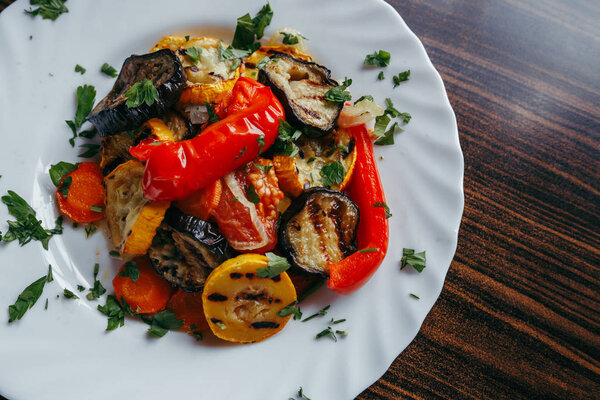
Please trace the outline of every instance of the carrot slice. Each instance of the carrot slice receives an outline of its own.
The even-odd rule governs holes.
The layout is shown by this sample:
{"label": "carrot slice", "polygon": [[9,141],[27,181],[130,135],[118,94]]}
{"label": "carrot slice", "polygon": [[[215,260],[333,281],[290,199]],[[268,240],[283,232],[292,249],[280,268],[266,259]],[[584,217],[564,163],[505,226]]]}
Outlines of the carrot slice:
{"label": "carrot slice", "polygon": [[159,275],[154,270],[148,258],[144,256],[135,258],[134,262],[139,272],[139,276],[134,283],[134,278],[127,276],[122,276],[121,272],[126,270],[126,263],[122,265],[113,281],[113,285],[117,299],[121,302],[122,297],[134,312],[144,314],[155,313],[165,309],[168,302],[174,292],[174,288]]}
{"label": "carrot slice", "polygon": [[175,206],[186,214],[199,218],[206,221],[218,205],[221,199],[222,187],[221,179],[217,179],[213,183],[191,195],[190,197],[175,202]]}
{"label": "carrot slice", "polygon": [[184,320],[183,328],[192,331],[199,331],[208,330],[209,326],[204,314],[204,311],[202,301],[202,292],[191,293],[180,290],[172,296],[168,304],[167,308],[174,312],[178,320]]}
{"label": "carrot slice", "polygon": [[56,194],[61,213],[69,217],[74,221],[80,223],[97,221],[103,218],[104,214],[104,204],[105,190],[103,186],[103,176],[100,168],[97,163],[89,162],[81,162],[77,169],[61,178],[61,184],[58,186]]}

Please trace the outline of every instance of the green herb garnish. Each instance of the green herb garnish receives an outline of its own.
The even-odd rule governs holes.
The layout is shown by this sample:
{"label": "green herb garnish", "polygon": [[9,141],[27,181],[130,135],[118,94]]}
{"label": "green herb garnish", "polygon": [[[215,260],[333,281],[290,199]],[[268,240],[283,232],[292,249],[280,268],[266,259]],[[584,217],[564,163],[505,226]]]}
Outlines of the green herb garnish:
{"label": "green herb garnish", "polygon": [[49,171],[49,175],[54,185],[57,187],[61,185],[61,178],[66,175],[74,171],[78,168],[78,164],[74,164],[66,162],[61,161],[56,164],[51,165]]}
{"label": "green herb garnish", "polygon": [[37,301],[41,295],[46,282],[48,278],[47,276],[43,276],[24,289],[18,297],[16,302],[8,307],[9,314],[9,318],[8,322],[10,323],[16,320],[20,320],[23,316]]}
{"label": "green herb garnish", "polygon": [[219,42],[217,51],[219,59],[219,61],[225,61],[234,59],[245,58],[249,56],[253,51],[239,49],[232,46],[226,48],[222,46],[221,42]]}
{"label": "green herb garnish", "polygon": [[124,266],[124,269],[120,271],[118,275],[122,277],[130,277],[133,282],[137,282],[139,278],[140,274],[140,272],[135,261],[127,261]]}
{"label": "green herb garnish", "polygon": [[337,160],[333,162],[325,165],[320,169],[321,182],[325,187],[329,187],[340,184],[343,182],[346,172],[344,167],[340,161]]}
{"label": "green herb garnish", "polygon": [[273,167],[273,165],[264,165],[258,164],[255,162],[253,162],[253,165],[258,169],[262,171],[263,173],[268,174],[269,172]]}
{"label": "green herb garnish", "polygon": [[49,283],[53,281],[54,280],[53,277],[52,268],[50,264],[49,264],[48,268],[48,272],[46,278],[46,282]]}
{"label": "green herb garnish", "polygon": [[82,76],[86,71],[86,69],[80,65],[78,64],[77,63],[74,69],[75,72],[79,72]]}
{"label": "green herb garnish", "polygon": [[258,268],[256,275],[262,278],[273,278],[288,270],[291,266],[287,259],[270,252],[267,252],[265,255],[269,260],[267,267],[262,268]]}
{"label": "green herb garnish", "polygon": [[77,128],[81,127],[81,126],[92,109],[95,101],[96,91],[94,86],[88,85],[78,86],[76,90],[77,102],[77,107],[74,122]]}
{"label": "green herb garnish", "polygon": [[305,322],[310,320],[318,316],[325,316],[327,313],[327,311],[330,307],[330,305],[328,305],[316,313],[304,319],[302,322]]}
{"label": "green herb garnish", "polygon": [[326,329],[320,332],[316,335],[317,340],[318,339],[325,336],[329,336],[336,342],[337,342],[337,338],[335,334],[335,333],[331,327],[327,327]]}
{"label": "green herb garnish", "polygon": [[382,71],[380,71],[377,77],[377,80],[383,80],[385,79],[384,72]]}
{"label": "green herb garnish", "polygon": [[366,253],[375,252],[379,250],[378,248],[369,248],[360,250],[359,249],[359,253]]}
{"label": "green herb garnish", "polygon": [[103,212],[103,207],[94,205],[90,207],[90,210],[96,212]]}
{"label": "green herb garnish", "polygon": [[206,106],[209,119],[209,123],[214,123],[220,121],[220,119],[216,113],[215,113],[213,105],[210,102],[206,101],[205,102],[205,106]]}
{"label": "green herb garnish", "polygon": [[406,70],[408,71],[401,72],[397,75],[394,75],[393,78],[394,88],[400,85],[400,83],[405,81],[409,80],[410,74],[410,70]]}
{"label": "green herb garnish", "polygon": [[277,315],[281,317],[285,317],[292,314],[294,315],[293,320],[297,320],[301,319],[302,315],[302,313],[299,307],[297,307],[297,301],[294,301],[287,306],[280,310],[277,314]]}
{"label": "green herb garnish", "polygon": [[99,265],[97,262],[94,266],[94,284],[92,288],[89,288],[89,292],[86,296],[87,299],[91,301],[97,299],[106,292],[106,290],[103,286],[99,280],[97,280],[97,276],[99,271]]}
{"label": "green herb garnish", "polygon": [[264,148],[265,144],[264,139],[264,135],[261,135],[257,137],[256,140],[259,147],[258,148],[258,153],[261,154]]}
{"label": "green herb garnish", "polygon": [[284,32],[280,32],[280,34],[284,36],[282,43],[288,45],[293,45],[298,44],[300,40],[298,39],[301,38],[307,40],[308,40],[306,37],[300,34],[296,35],[291,33]]}
{"label": "green herb garnish", "polygon": [[334,87],[330,89],[325,93],[324,98],[325,100],[338,103],[343,103],[347,101],[350,101],[352,97],[349,91],[345,90],[352,84],[352,79],[345,78],[342,85]]}
{"label": "green herb garnish", "polygon": [[71,291],[70,290],[65,288],[63,292],[64,297],[68,299],[79,299],[79,297]]}
{"label": "green herb garnish", "polygon": [[426,252],[424,251],[416,254],[414,249],[403,248],[403,255],[401,259],[401,269],[405,268],[408,265],[412,266],[416,270],[420,273],[423,271],[426,266]]}
{"label": "green herb garnish", "polygon": [[[23,10],[28,14],[34,17],[40,15],[44,19],[56,20],[59,16],[63,14],[68,12],[68,8],[64,4],[67,0],[30,0],[30,6],[40,6],[36,9]],[[30,40],[32,37],[30,35]]]}
{"label": "green herb garnish", "polygon": [[124,325],[124,317],[126,313],[130,315],[134,315],[134,312],[132,311],[130,306],[126,303],[124,298],[121,299],[123,306],[121,306],[115,295],[108,295],[104,306],[100,305],[97,306],[97,309],[108,317],[108,321],[106,330],[110,331]]}
{"label": "green herb garnish", "polygon": [[97,231],[97,227],[94,224],[90,223],[85,228],[86,238],[88,238],[94,233]]}
{"label": "green herb garnish", "polygon": [[77,289],[80,293],[81,292],[85,290],[85,287],[81,285],[77,285]]}
{"label": "green herb garnish", "polygon": [[376,202],[371,206],[375,207],[379,207],[384,208],[385,212],[385,218],[387,219],[393,216],[392,215],[392,214],[388,205],[384,202]]}
{"label": "green herb garnish", "polygon": [[185,50],[185,55],[189,57],[194,63],[197,63],[200,59],[202,53],[202,49],[197,47],[190,47]]}
{"label": "green herb garnish", "polygon": [[391,56],[389,52],[382,50],[380,50],[366,56],[364,60],[364,65],[371,65],[381,67],[386,67],[390,62]]}
{"label": "green herb garnish", "polygon": [[113,77],[113,78],[118,76],[117,70],[113,67],[107,63],[104,63],[101,67],[101,72],[108,76]]}
{"label": "green herb garnish", "polygon": [[97,155],[100,150],[101,146],[98,144],[91,143],[87,143],[79,146],[82,148],[88,149],[86,150],[77,156],[84,158],[91,158]]}
{"label": "green herb garnish", "polygon": [[125,94],[125,96],[127,99],[126,103],[127,107],[131,108],[138,107],[145,103],[146,105],[150,106],[159,100],[159,95],[157,89],[152,81],[147,79],[136,83],[129,88]]}
{"label": "green herb garnish", "polygon": [[410,296],[417,299],[420,299],[420,297],[413,293],[410,293]]}
{"label": "green herb garnish", "polygon": [[369,95],[364,95],[359,98],[359,99],[354,102],[354,106],[355,105],[361,101],[363,100],[367,100],[374,101],[374,100],[373,96]]}
{"label": "green herb garnish", "polygon": [[170,310],[164,310],[154,314],[150,328],[148,329],[148,333],[154,336],[159,337],[163,337],[169,330],[174,329],[179,329],[183,324],[183,320],[178,320],[174,312]]}
{"label": "green herb garnish", "polygon": [[330,322],[332,324],[337,324],[342,323],[346,321],[346,319],[343,319],[335,320],[332,318]]}
{"label": "green herb garnish", "polygon": [[233,40],[232,43],[232,48],[249,50],[253,51],[261,45],[259,43],[255,43],[255,38],[260,40],[263,36],[265,27],[269,25],[273,16],[273,12],[268,2],[256,15],[253,19],[248,13],[238,18]]}
{"label": "green herb garnish", "polygon": [[266,55],[256,66],[256,68],[259,70],[263,68],[270,60],[271,59],[267,56]]}
{"label": "green herb garnish", "polygon": [[245,193],[248,200],[252,203],[256,205],[260,202],[260,198],[257,193],[252,183],[251,183],[245,186]]}

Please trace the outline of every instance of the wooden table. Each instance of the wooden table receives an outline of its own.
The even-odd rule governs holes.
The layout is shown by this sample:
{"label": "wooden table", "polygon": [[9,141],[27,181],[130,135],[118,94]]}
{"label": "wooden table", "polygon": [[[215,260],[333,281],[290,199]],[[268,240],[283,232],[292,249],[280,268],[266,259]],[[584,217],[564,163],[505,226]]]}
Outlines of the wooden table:
{"label": "wooden table", "polygon": [[[422,41],[445,83],[451,103],[457,115],[461,143],[465,157],[465,210],[456,254],[441,295],[413,343],[394,362],[386,374],[357,398],[364,400],[412,398],[537,399],[589,399],[600,395],[600,6],[597,0],[388,0]],[[0,10],[12,1],[0,0]]]}

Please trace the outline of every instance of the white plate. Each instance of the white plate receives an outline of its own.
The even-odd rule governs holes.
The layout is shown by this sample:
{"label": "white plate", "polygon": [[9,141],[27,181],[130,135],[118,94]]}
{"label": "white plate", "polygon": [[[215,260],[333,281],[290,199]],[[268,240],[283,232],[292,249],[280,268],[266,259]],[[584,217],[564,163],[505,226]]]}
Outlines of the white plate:
{"label": "white plate", "polygon": [[[52,238],[48,252],[35,242],[21,248],[15,243],[0,245],[0,306],[4,311],[27,285],[46,273],[48,262],[54,266],[55,281],[47,285],[40,301],[21,320],[11,324],[0,322],[0,393],[11,399],[150,399],[173,398],[216,399],[288,399],[301,385],[309,397],[316,400],[351,399],[378,379],[415,336],[438,296],[454,253],[463,206],[463,159],[459,144],[456,123],[441,80],[429,60],[421,43],[390,6],[379,0],[297,1],[271,0],[274,17],[265,37],[281,26],[294,26],[310,39],[308,45],[315,58],[332,69],[335,78],[351,77],[354,97],[371,93],[380,104],[388,96],[400,110],[410,112],[413,117],[405,132],[396,135],[396,145],[376,148],[382,178],[393,216],[390,220],[390,250],[382,267],[364,287],[347,297],[323,289],[301,307],[306,316],[331,303],[329,315],[304,323],[292,320],[279,335],[255,345],[230,345],[209,339],[199,344],[185,334],[173,332],[158,340],[145,337],[146,325],[128,318],[125,327],[105,334],[106,318],[95,309],[98,303],[57,298],[65,287],[75,291],[76,285],[91,286],[93,263],[100,262],[102,283],[109,288],[118,263],[107,256],[107,243],[101,232],[86,240],[83,230],[67,227],[63,235]],[[54,188],[46,173],[51,162],[78,160],[67,141],[71,134],[63,121],[74,117],[76,87],[85,83],[97,87],[97,101],[106,94],[115,80],[98,73],[104,61],[118,68],[130,53],[143,54],[165,34],[210,34],[230,41],[237,16],[258,11],[263,2],[178,0],[165,2],[102,0],[68,1],[69,12],[54,22],[26,16],[27,1],[18,1],[0,14],[0,131],[2,147],[0,191],[14,190],[31,203],[46,226],[52,225],[57,213],[53,200]],[[427,267],[422,274],[398,268],[403,247],[427,251]],[[384,82],[375,80],[379,70],[362,68],[363,56],[381,48],[392,53]],[[348,319],[339,326],[350,334],[336,343],[326,337],[315,341],[315,334],[325,328],[331,317]],[[412,78],[393,90],[391,76],[410,68]],[[88,69],[84,76],[73,71],[77,63]],[[10,219],[4,206],[0,206],[0,220]],[[420,296],[420,301],[409,296],[410,292]],[[46,297],[50,308],[43,309]]]}

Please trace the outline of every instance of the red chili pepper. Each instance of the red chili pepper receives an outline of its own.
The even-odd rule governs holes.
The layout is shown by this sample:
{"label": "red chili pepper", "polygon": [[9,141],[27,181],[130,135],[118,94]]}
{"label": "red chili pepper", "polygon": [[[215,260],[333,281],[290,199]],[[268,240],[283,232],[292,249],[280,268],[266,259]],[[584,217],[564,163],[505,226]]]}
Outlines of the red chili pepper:
{"label": "red chili pepper", "polygon": [[360,218],[357,234],[358,251],[340,261],[328,266],[330,277],[327,283],[329,288],[343,294],[347,294],[357,289],[364,284],[377,269],[382,262],[387,251],[389,235],[388,223],[385,210],[382,206],[385,202],[385,196],[375,161],[371,142],[365,124],[349,128],[355,140],[357,155],[355,168],[349,187],[350,196],[359,208]]}
{"label": "red chili pepper", "polygon": [[263,151],[270,147],[278,135],[279,119],[284,119],[284,111],[280,103],[269,88],[253,80],[241,76],[236,83],[232,91],[232,95],[223,106],[225,118],[208,126],[200,135],[192,139],[175,143],[167,142],[157,146],[148,154],[142,184],[145,198],[154,201],[167,201],[186,198],[198,190],[210,184],[220,177],[254,159]]}

